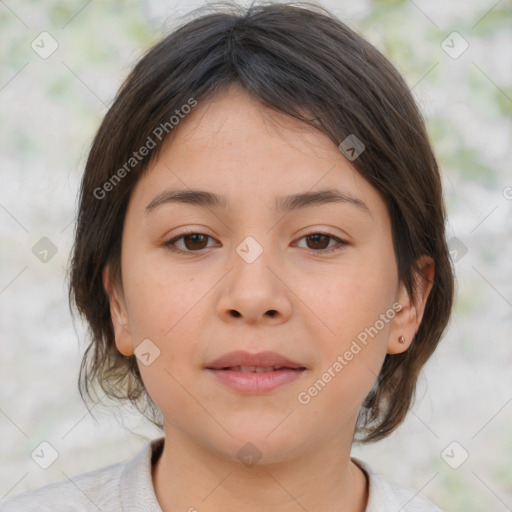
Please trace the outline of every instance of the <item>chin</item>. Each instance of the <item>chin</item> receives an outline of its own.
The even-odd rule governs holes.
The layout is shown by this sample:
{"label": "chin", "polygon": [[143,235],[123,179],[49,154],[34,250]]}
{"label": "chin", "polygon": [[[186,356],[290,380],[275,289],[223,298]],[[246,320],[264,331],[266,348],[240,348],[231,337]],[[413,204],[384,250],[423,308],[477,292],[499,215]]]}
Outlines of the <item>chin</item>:
{"label": "chin", "polygon": [[233,438],[224,437],[224,449],[221,448],[226,457],[234,461],[238,460],[249,467],[255,463],[259,465],[278,463],[291,459],[305,440],[297,438],[298,431],[295,426],[292,430],[289,425],[279,424],[285,416],[276,421],[262,422],[255,423],[254,418],[240,422],[236,425],[226,425]]}

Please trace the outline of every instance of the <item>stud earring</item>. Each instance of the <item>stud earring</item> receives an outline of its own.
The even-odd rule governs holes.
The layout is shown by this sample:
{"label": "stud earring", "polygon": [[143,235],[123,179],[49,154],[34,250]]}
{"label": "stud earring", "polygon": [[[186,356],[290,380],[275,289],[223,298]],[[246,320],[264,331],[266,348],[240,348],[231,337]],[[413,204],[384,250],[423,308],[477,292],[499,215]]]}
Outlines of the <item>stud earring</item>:
{"label": "stud earring", "polygon": [[404,336],[400,336],[398,339],[399,343],[404,344],[406,340],[405,340]]}

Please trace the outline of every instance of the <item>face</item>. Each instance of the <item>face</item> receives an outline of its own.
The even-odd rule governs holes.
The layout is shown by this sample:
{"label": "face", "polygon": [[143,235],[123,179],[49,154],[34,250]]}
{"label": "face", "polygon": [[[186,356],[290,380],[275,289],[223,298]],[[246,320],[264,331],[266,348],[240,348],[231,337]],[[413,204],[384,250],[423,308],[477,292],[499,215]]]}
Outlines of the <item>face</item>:
{"label": "face", "polygon": [[[200,104],[179,124],[172,139],[133,190],[124,224],[121,259],[123,288],[110,296],[117,348],[125,355],[135,354],[146,389],[164,416],[166,433],[173,428],[195,443],[234,460],[242,446],[251,441],[267,463],[316,450],[327,444],[350,446],[359,407],[375,381],[386,354],[406,350],[420,321],[399,285],[389,216],[383,198],[354,168],[327,136],[288,116],[271,111],[245,93],[233,88],[207,103]],[[268,350],[292,361],[300,369],[244,373],[230,364],[230,370],[211,369],[214,361],[235,350],[254,355]],[[198,190],[219,196],[220,201],[178,200],[169,192]],[[326,190],[337,193],[341,199],[326,201],[327,194],[305,201],[285,199]],[[405,345],[397,342],[401,334],[407,339]],[[262,359],[260,366],[276,366]],[[108,268],[103,281],[108,284]]]}

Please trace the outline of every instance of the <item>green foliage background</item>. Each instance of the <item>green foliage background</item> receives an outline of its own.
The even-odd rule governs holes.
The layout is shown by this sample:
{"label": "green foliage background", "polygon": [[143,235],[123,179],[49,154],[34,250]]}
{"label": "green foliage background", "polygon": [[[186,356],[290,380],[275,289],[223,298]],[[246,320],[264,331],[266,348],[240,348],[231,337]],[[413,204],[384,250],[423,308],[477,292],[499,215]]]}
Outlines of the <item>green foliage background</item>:
{"label": "green foliage background", "polygon": [[[0,405],[0,431],[3,441],[0,497],[63,478],[60,470],[75,474],[126,458],[127,450],[134,453],[154,432],[133,419],[132,426],[138,437],[115,426],[104,412],[101,425],[95,425],[79,400],[75,385],[80,353],[67,308],[65,282],[79,182],[86,154],[95,132],[124,77],[148,47],[181,21],[179,17],[199,5],[153,1],[0,1],[0,143],[2,163],[0,167],[1,242],[0,295],[2,342]],[[370,447],[354,447],[354,453],[390,478],[420,490],[445,510],[509,510],[512,506],[512,384],[511,311],[512,202],[504,190],[512,185],[512,1],[426,2],[426,0],[322,2],[380,49],[404,75],[422,109],[442,170],[449,216],[448,231],[468,248],[467,254],[455,263],[458,283],[457,300],[450,330],[422,376],[417,403],[402,428],[389,439]],[[59,449],[61,463],[45,471],[35,471],[29,454],[41,439],[51,440]],[[57,256],[43,267],[31,255],[30,247],[45,234],[60,247]],[[440,456],[443,449],[455,439],[469,452],[470,458],[457,470],[450,468]],[[49,32],[60,46],[48,59],[41,59],[30,46],[43,30]],[[454,60],[440,47],[443,40],[455,30],[469,43],[469,49]]]}

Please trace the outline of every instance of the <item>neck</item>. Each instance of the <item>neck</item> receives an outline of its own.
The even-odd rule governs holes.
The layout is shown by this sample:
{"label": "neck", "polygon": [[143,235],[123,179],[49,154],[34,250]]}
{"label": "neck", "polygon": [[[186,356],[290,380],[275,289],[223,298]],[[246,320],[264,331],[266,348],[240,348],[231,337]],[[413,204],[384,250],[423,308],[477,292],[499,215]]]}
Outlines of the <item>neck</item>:
{"label": "neck", "polygon": [[241,509],[247,512],[261,512],[271,510],[283,512],[295,512],[301,509],[311,512],[318,510],[330,512],[365,512],[368,498],[368,485],[366,475],[350,458],[350,445],[340,448],[338,438],[309,453],[278,462],[247,467],[237,460],[233,461],[217,452],[199,445],[179,430],[166,428],[163,452],[153,468],[153,481],[157,497],[163,512],[178,512],[189,511],[212,512]]}

